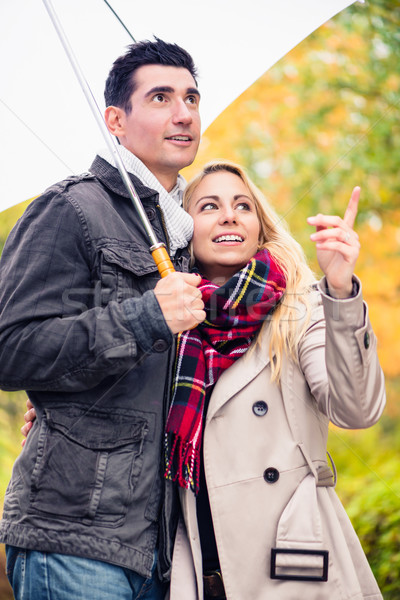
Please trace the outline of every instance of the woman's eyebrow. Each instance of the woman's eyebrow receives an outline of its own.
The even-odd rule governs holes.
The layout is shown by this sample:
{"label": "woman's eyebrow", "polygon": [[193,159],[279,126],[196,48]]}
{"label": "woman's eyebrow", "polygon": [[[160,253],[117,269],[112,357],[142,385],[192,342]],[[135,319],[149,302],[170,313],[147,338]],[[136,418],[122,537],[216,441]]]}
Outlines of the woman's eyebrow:
{"label": "woman's eyebrow", "polygon": [[219,201],[219,196],[217,195],[206,195],[201,197],[195,202],[195,206],[200,202],[203,200],[210,200]]}
{"label": "woman's eyebrow", "polygon": [[250,201],[254,204],[254,200],[249,196],[245,194],[241,193],[234,196],[234,200],[238,200],[240,198],[245,198]]}
{"label": "woman's eyebrow", "polygon": [[[194,206],[195,206],[200,202],[204,200],[213,200],[218,202],[221,198],[217,195],[206,195],[201,197],[196,201]],[[244,198],[250,202],[254,205],[256,205],[255,204],[254,200],[250,197],[245,194],[241,193],[233,196],[233,199],[236,201],[240,199],[240,198]]]}

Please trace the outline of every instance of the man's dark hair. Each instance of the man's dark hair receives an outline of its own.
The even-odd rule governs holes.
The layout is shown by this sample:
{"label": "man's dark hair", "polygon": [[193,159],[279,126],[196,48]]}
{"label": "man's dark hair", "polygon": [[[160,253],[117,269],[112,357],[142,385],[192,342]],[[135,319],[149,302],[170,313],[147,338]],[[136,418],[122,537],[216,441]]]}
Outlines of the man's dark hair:
{"label": "man's dark hair", "polygon": [[120,57],[114,62],[106,81],[104,94],[106,106],[114,105],[124,109],[129,114],[131,110],[131,106],[130,99],[136,87],[134,74],[136,70],[142,66],[155,64],[158,65],[178,67],[187,69],[193,77],[197,87],[197,71],[192,58],[188,52],[176,44],[168,43],[156,37],[154,41],[145,40],[129,45],[126,53]]}

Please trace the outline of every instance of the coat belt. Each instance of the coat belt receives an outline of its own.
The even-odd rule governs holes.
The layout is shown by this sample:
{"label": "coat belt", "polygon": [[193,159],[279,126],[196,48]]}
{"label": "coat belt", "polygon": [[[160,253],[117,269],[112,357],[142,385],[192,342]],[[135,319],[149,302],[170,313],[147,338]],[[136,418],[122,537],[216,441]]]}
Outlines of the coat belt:
{"label": "coat belt", "polygon": [[316,487],[334,487],[336,482],[336,473],[334,474],[331,469],[328,465],[318,467],[317,474]]}

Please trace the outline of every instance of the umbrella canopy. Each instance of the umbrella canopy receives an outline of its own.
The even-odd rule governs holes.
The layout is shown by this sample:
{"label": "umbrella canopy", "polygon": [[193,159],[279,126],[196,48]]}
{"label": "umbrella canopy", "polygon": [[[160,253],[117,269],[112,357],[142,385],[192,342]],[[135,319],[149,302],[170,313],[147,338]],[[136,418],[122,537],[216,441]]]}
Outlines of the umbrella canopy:
{"label": "umbrella canopy", "polygon": [[[2,62],[2,75],[0,79],[0,119],[2,139],[0,153],[1,175],[0,210],[39,194],[50,184],[70,174],[87,170],[97,150],[104,146],[104,142],[41,0],[18,0],[0,3],[0,50]],[[202,95],[201,108],[203,130],[241,93],[272,65],[323,23],[353,2],[348,0],[279,0],[251,0],[247,3],[237,0],[205,0],[198,2],[175,0],[139,4],[124,0],[111,0],[111,5],[137,40],[157,36],[180,45],[191,53],[199,70],[199,87]],[[103,94],[104,82],[113,61],[132,41],[103,0],[53,0],[54,7],[100,107],[104,109]]]}

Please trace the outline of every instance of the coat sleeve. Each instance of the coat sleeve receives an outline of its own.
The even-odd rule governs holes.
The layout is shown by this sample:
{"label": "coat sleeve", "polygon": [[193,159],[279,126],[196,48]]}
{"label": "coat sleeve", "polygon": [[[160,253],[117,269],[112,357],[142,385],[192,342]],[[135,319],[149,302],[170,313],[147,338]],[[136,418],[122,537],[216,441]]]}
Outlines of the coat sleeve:
{"label": "coat sleeve", "polygon": [[173,337],[163,317],[160,307],[152,290],[139,297],[125,299],[121,302],[111,301],[104,307],[96,305],[93,258],[83,219],[62,193],[52,190],[33,202],[12,231],[6,243],[0,264],[0,388],[7,389],[78,391],[93,387],[108,375],[121,374],[138,363],[146,352],[151,352],[153,343],[161,338],[167,342],[166,347],[172,343]]}
{"label": "coat sleeve", "polygon": [[356,429],[369,427],[376,423],[380,417],[386,404],[384,377],[376,351],[377,341],[368,316],[368,308],[362,297],[361,284],[357,279],[359,285],[357,295],[349,299],[339,300],[332,298],[325,293],[326,285],[323,279],[319,284],[318,300],[313,305],[310,323],[299,345],[299,362],[313,396],[316,400],[319,410],[328,417],[331,422],[340,427]]}

